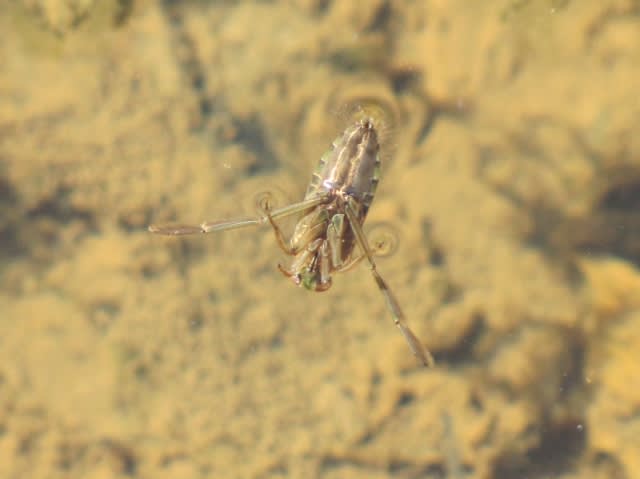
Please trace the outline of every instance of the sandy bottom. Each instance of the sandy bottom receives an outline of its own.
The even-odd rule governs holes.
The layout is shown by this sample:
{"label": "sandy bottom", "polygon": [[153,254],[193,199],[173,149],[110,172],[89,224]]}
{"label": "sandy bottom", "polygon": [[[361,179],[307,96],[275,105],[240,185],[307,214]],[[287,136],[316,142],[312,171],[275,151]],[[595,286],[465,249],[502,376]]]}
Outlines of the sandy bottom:
{"label": "sandy bottom", "polygon": [[[346,1],[298,0],[267,2],[28,0],[4,4],[0,28],[0,478],[434,478],[640,478],[640,214],[640,103],[640,19],[635,1],[370,1],[365,11]],[[399,238],[397,253],[379,260],[379,269],[395,291],[412,327],[437,358],[436,369],[420,368],[394,326],[365,265],[335,276],[329,292],[316,294],[297,288],[276,270],[283,257],[267,227],[185,238],[157,237],[145,231],[150,222],[194,222],[254,214],[256,194],[269,189],[281,205],[301,199],[315,163],[341,130],[340,107],[365,98],[383,104],[394,122],[393,135],[382,147],[391,154],[366,224],[383,224]]]}

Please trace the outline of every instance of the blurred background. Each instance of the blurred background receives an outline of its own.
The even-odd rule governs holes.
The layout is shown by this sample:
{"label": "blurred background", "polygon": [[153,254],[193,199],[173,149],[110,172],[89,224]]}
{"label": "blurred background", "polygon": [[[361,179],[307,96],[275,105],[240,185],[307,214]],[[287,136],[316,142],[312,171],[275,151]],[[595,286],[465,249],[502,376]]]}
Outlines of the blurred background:
{"label": "blurred background", "polygon": [[[91,0],[0,0],[0,478],[402,478],[449,479],[640,478],[640,391],[640,134],[640,5],[637,0],[489,0],[251,1]],[[335,276],[331,290],[318,295],[293,286],[275,267],[284,259],[268,227],[186,238],[163,238],[147,233],[147,224],[177,221],[190,223],[255,214],[255,195],[268,189],[280,204],[301,200],[316,163],[345,125],[339,113],[346,103],[376,100],[390,113],[393,135],[383,146],[388,158],[367,225],[383,224],[399,238],[397,251],[377,264],[405,310],[409,324],[436,356],[436,369],[420,368],[397,331],[365,265]]]}

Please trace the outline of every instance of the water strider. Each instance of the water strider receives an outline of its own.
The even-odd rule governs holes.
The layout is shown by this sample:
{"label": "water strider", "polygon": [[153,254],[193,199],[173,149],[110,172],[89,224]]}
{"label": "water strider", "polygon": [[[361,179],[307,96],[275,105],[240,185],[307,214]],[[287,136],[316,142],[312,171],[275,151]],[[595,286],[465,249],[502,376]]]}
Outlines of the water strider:
{"label": "water strider", "polygon": [[[366,260],[372,275],[385,300],[393,319],[415,356],[427,367],[435,364],[431,354],[420,342],[406,323],[404,314],[396,298],[378,271],[374,257],[375,252],[371,247],[363,231],[363,224],[374,196],[380,176],[380,132],[384,125],[376,110],[360,106],[354,109],[350,124],[333,143],[331,149],[324,154],[315,170],[303,200],[274,210],[267,200],[261,203],[261,216],[206,222],[199,225],[150,225],[149,231],[156,234],[169,235],[185,235],[216,232],[252,226],[269,224],[273,230],[280,248],[293,258],[288,268],[278,264],[278,268],[296,284],[313,291],[326,291],[332,284],[331,274],[348,270],[361,261]],[[286,239],[276,220],[298,214],[299,219],[290,238]]]}

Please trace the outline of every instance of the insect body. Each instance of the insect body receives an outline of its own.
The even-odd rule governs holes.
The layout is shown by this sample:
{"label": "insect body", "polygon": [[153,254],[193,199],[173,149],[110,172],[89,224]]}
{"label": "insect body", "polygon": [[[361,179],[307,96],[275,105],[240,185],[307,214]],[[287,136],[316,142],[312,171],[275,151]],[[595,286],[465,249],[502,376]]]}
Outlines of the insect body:
{"label": "insect body", "polygon": [[343,134],[334,141],[332,148],[321,159],[314,173],[304,199],[324,198],[325,201],[304,215],[297,224],[288,246],[281,244],[282,248],[295,257],[289,269],[281,268],[285,275],[290,276],[294,282],[311,290],[322,291],[328,289],[331,284],[330,273],[348,269],[363,258],[364,254],[353,256],[356,241],[349,216],[348,207],[359,227],[363,224],[378,182],[380,166],[378,152],[379,146],[377,133],[370,119],[356,123],[347,128]]}
{"label": "insect body", "polygon": [[[284,252],[293,258],[287,269],[279,264],[278,268],[296,284],[314,291],[324,291],[331,287],[331,273],[346,271],[362,260],[366,260],[372,275],[385,299],[387,306],[413,353],[424,365],[433,366],[433,359],[406,324],[400,305],[385,281],[377,270],[374,254],[362,229],[368,210],[373,199],[380,175],[380,146],[375,117],[360,108],[358,117],[334,142],[331,149],[323,156],[313,174],[303,201],[273,210],[268,202],[262,203],[262,216],[220,221],[206,222],[199,225],[153,225],[148,228],[152,233],[168,235],[181,235],[214,232],[270,223],[279,245]],[[293,215],[300,215],[291,238],[287,240],[275,220]]]}

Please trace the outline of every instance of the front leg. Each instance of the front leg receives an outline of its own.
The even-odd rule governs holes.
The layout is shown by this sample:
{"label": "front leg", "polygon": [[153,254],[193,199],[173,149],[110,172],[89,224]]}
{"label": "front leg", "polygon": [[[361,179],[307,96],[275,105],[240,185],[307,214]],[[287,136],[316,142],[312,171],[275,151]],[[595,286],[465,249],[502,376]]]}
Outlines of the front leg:
{"label": "front leg", "polygon": [[[298,253],[298,249],[290,246],[283,233],[281,229],[275,222],[271,214],[270,208],[268,204],[265,204],[263,210],[263,211],[275,234],[276,240],[281,250],[287,255],[294,256]],[[286,272],[281,268],[280,268],[282,272]]]}
{"label": "front leg", "polygon": [[[275,234],[277,242],[282,251],[287,255],[294,256],[298,254],[300,249],[290,245],[280,227],[276,224],[275,219],[276,215],[284,217],[297,213],[302,213],[323,203],[328,200],[328,195],[323,195],[315,198],[305,200],[299,203],[272,212],[271,207],[268,201],[266,201],[260,205],[262,211],[264,216],[270,224]],[[287,209],[291,210],[285,216],[281,212]]]}

